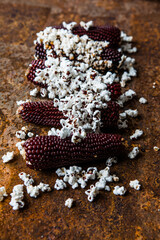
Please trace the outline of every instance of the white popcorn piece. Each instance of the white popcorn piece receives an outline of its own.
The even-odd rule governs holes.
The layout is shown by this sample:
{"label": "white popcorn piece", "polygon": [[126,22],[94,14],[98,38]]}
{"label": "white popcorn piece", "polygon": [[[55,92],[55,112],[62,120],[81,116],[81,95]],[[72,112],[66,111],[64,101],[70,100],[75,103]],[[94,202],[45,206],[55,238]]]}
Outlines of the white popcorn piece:
{"label": "white popcorn piece", "polygon": [[40,190],[38,186],[28,185],[26,186],[27,192],[30,196],[30,197],[37,198],[37,196],[40,194]]}
{"label": "white popcorn piece", "polygon": [[130,89],[127,91],[119,97],[118,102],[121,108],[122,106],[123,108],[124,103],[132,99],[133,99],[134,96],[136,96],[136,92],[131,89]]}
{"label": "white popcorn piece", "polygon": [[121,188],[120,186],[115,186],[113,192],[115,195],[124,195],[126,192],[126,190],[123,185]]}
{"label": "white popcorn piece", "polygon": [[22,142],[18,142],[17,141],[16,146],[18,149],[21,155],[23,155],[23,150],[24,152],[22,145],[26,142],[24,141],[20,141]]}
{"label": "white popcorn piece", "polygon": [[3,201],[4,197],[7,197],[8,195],[6,192],[6,190],[4,186],[0,187],[0,202]]}
{"label": "white popcorn piece", "polygon": [[129,110],[125,110],[125,112],[128,116],[133,117],[137,117],[138,115],[138,110],[137,109],[135,110],[127,109]]}
{"label": "white popcorn piece", "polygon": [[34,88],[34,89],[30,91],[30,96],[32,96],[36,97],[38,93],[39,92],[37,88]]}
{"label": "white popcorn piece", "polygon": [[109,167],[111,167],[113,163],[117,163],[117,157],[111,157],[106,160],[106,165]]}
{"label": "white popcorn piece", "polygon": [[40,182],[40,183],[37,187],[43,192],[47,192],[51,191],[51,189],[49,185],[50,184],[46,184],[42,182]]}
{"label": "white popcorn piece", "polygon": [[97,195],[98,193],[99,195],[99,192],[97,188],[98,187],[96,187],[93,185],[92,185],[89,187],[91,188],[86,191],[85,192],[86,195],[88,195],[88,201],[92,202]]}
{"label": "white popcorn piece", "polygon": [[138,129],[137,128],[134,134],[130,136],[130,139],[136,139],[143,135],[143,131]]}
{"label": "white popcorn piece", "polygon": [[43,98],[47,96],[47,90],[45,88],[41,88],[40,91],[41,98],[42,96]]}
{"label": "white popcorn piece", "polygon": [[139,100],[140,103],[142,104],[146,104],[147,103],[147,99],[146,99],[143,97],[142,96]]}
{"label": "white popcorn piece", "polygon": [[140,190],[141,185],[140,185],[138,180],[136,179],[137,180],[130,181],[129,185],[130,187],[135,189],[136,190]]}
{"label": "white popcorn piece", "polygon": [[138,147],[134,147],[132,151],[128,154],[128,156],[130,159],[134,159],[139,153],[139,148]]}
{"label": "white popcorn piece", "polygon": [[55,183],[54,187],[56,190],[60,190],[66,188],[67,186],[65,182],[62,181],[64,180],[57,179]]}
{"label": "white popcorn piece", "polygon": [[157,151],[155,152],[159,151],[160,148],[156,146],[153,147],[154,151]]}
{"label": "white popcorn piece", "polygon": [[16,137],[23,140],[26,138],[26,133],[24,131],[20,130],[21,131],[16,131]]}
{"label": "white popcorn piece", "polygon": [[14,186],[13,191],[10,195],[11,195],[11,200],[9,204],[13,207],[13,210],[17,210],[24,207],[25,203],[22,201],[24,197],[23,188],[24,185],[23,184],[19,184],[19,185]]}
{"label": "white popcorn piece", "polygon": [[107,185],[106,185],[104,190],[109,191],[111,190],[109,186]]}
{"label": "white popcorn piece", "polygon": [[31,102],[31,100],[29,99],[24,100],[16,101],[17,105],[19,106],[27,102]]}
{"label": "white popcorn piece", "polygon": [[29,138],[33,137],[34,135],[34,133],[30,132],[27,133],[27,134]]}
{"label": "white popcorn piece", "polygon": [[73,200],[74,202],[73,198],[68,198],[65,202],[65,206],[69,208],[71,208],[73,204]]}
{"label": "white popcorn piece", "polygon": [[10,152],[8,152],[4,155],[2,157],[3,163],[7,163],[12,160],[13,160],[14,156],[14,151]]}
{"label": "white popcorn piece", "polygon": [[82,21],[80,23],[81,28],[82,26],[86,31],[90,30],[88,29],[93,26],[93,21],[90,21],[86,23]]}
{"label": "white popcorn piece", "polygon": [[62,167],[64,168],[59,168],[56,170],[56,174],[59,176],[65,176],[66,170],[66,168]]}
{"label": "white popcorn piece", "polygon": [[24,173],[26,172],[20,172],[22,173],[18,173],[20,174],[18,175],[21,180],[23,181],[25,186],[28,186],[33,184],[34,182],[33,178],[28,174]]}
{"label": "white popcorn piece", "polygon": [[122,121],[120,118],[118,121],[118,127],[119,129],[123,129],[128,128],[128,123],[127,125],[128,121],[126,120]]}

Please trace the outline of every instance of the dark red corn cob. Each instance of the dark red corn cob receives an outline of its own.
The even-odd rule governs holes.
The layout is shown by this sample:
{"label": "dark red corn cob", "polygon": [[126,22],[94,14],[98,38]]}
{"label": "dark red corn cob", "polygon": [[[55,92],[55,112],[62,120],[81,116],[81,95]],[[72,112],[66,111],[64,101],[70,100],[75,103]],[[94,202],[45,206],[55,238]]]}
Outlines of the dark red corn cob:
{"label": "dark red corn cob", "polygon": [[[60,123],[61,118],[62,119],[66,119],[61,111],[58,110],[58,108],[55,108],[52,101],[43,101],[39,102],[28,102],[23,104],[19,107],[17,113],[23,117],[21,118],[27,122],[33,123],[39,125],[50,126],[58,128],[62,127]],[[103,124],[103,128],[113,128],[117,126],[117,122],[119,118],[119,106],[117,103],[113,102],[108,102],[108,106],[107,108],[102,110],[101,117],[102,122]]]}
{"label": "dark red corn cob", "polygon": [[86,35],[90,38],[95,41],[106,41],[110,42],[110,47],[111,45],[113,46],[118,45],[120,41],[120,31],[117,27],[111,26],[96,26],[90,27],[88,31],[86,31],[83,27],[77,26],[72,29],[72,33],[81,36]]}
{"label": "dark red corn cob", "polygon": [[26,161],[27,166],[33,169],[40,170],[61,167],[67,165],[73,165],[79,163],[83,163],[91,161],[95,159],[99,160],[106,159],[107,157],[120,155],[124,151],[124,147],[121,140],[121,136],[117,134],[87,134],[86,138],[79,143],[75,144],[71,142],[71,138],[62,139],[56,136],[40,136],[28,139],[23,145],[24,150],[23,152],[23,156]]}
{"label": "dark red corn cob", "polygon": [[121,56],[122,56],[120,52],[116,49],[112,48],[105,48],[102,53],[101,56],[103,60],[111,60],[113,63],[113,65],[118,65],[120,60],[121,60]]}
{"label": "dark red corn cob", "polygon": [[44,84],[39,82],[36,82],[34,81],[35,77],[35,73],[37,69],[43,69],[45,68],[44,61],[45,60],[39,59],[37,60],[33,60],[31,64],[31,67],[29,67],[25,74],[28,80],[32,82],[36,85],[40,86],[41,87],[48,87]]}
{"label": "dark red corn cob", "polygon": [[27,122],[33,123],[38,125],[51,126],[58,128],[62,127],[60,123],[60,119],[65,119],[65,118],[62,112],[57,109],[59,108],[55,108],[53,104],[53,101],[41,101],[37,102],[28,102],[23,104],[18,108],[17,113],[21,115],[22,119],[26,121]]}
{"label": "dark red corn cob", "polygon": [[120,83],[114,82],[116,83],[110,84],[107,85],[107,89],[111,94],[111,100],[113,101],[117,100],[120,95],[122,94],[121,91],[121,87]]}

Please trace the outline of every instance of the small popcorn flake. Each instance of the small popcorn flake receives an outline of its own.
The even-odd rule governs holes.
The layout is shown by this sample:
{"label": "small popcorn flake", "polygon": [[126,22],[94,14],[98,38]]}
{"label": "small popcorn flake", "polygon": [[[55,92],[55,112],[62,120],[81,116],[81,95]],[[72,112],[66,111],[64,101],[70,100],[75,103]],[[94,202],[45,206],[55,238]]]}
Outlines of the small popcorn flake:
{"label": "small popcorn flake", "polygon": [[14,151],[10,152],[6,152],[8,153],[2,156],[3,163],[7,163],[13,159],[14,157]]}
{"label": "small popcorn flake", "polygon": [[126,190],[123,185],[121,188],[120,186],[115,186],[113,192],[115,195],[124,195],[126,192]]}
{"label": "small popcorn flake", "polygon": [[130,187],[135,189],[136,190],[140,190],[141,185],[140,185],[138,180],[132,180],[134,181],[130,181],[129,185]]}
{"label": "small popcorn flake", "polygon": [[68,198],[65,202],[65,206],[69,208],[71,208],[73,204],[73,200],[74,202],[73,198]]}
{"label": "small popcorn flake", "polygon": [[60,190],[66,188],[67,186],[65,182],[63,180],[57,179],[55,183],[54,187],[56,190]]}
{"label": "small popcorn flake", "polygon": [[33,184],[34,182],[33,178],[28,174],[27,174],[23,172],[20,172],[22,173],[18,173],[20,174],[18,175],[21,180],[23,181],[25,186],[28,186]]}
{"label": "small popcorn flake", "polygon": [[91,188],[86,191],[85,192],[86,195],[88,195],[88,201],[92,202],[97,195],[98,193],[99,195],[99,192],[96,186],[92,185],[89,187]]}
{"label": "small popcorn flake", "polygon": [[7,197],[8,195],[6,192],[6,190],[4,186],[0,187],[0,202],[3,201],[4,197]]}
{"label": "small popcorn flake", "polygon": [[26,133],[23,131],[21,130],[16,132],[16,137],[23,140],[26,138]]}
{"label": "small popcorn flake", "polygon": [[34,133],[30,132],[27,133],[28,137],[33,137],[34,135]]}
{"label": "small popcorn flake", "polygon": [[156,146],[153,147],[154,151],[156,151],[156,152],[160,150],[160,148]]}
{"label": "small popcorn flake", "polygon": [[134,147],[132,151],[128,154],[128,156],[130,159],[134,159],[139,153],[139,148],[138,147]]}
{"label": "small popcorn flake", "polygon": [[30,96],[32,96],[36,97],[38,93],[39,92],[37,88],[34,88],[34,89],[30,91]]}
{"label": "small popcorn flake", "polygon": [[41,88],[40,91],[41,98],[42,96],[43,98],[47,96],[47,90],[45,88]]}
{"label": "small popcorn flake", "polygon": [[56,174],[59,176],[65,176],[66,170],[66,168],[62,167],[64,168],[59,168],[56,170]]}
{"label": "small popcorn flake", "polygon": [[147,103],[147,99],[146,99],[143,97],[142,96],[139,100],[140,103],[142,104],[146,104]]}
{"label": "small popcorn flake", "polygon": [[136,139],[141,136],[143,135],[143,131],[138,129],[137,128],[134,134],[130,136],[130,139]]}
{"label": "small popcorn flake", "polygon": [[31,102],[31,100],[29,99],[24,100],[16,101],[16,102],[18,106],[22,105],[22,104],[27,102]]}
{"label": "small popcorn flake", "polygon": [[135,110],[127,109],[129,110],[125,110],[125,112],[128,116],[133,117],[137,117],[138,115],[138,110],[137,109]]}
{"label": "small popcorn flake", "polygon": [[109,167],[111,167],[113,163],[117,163],[117,158],[115,157],[111,157],[106,160],[106,165]]}
{"label": "small popcorn flake", "polygon": [[109,191],[111,190],[109,186],[107,184],[104,189],[104,190]]}
{"label": "small popcorn flake", "polygon": [[31,197],[37,198],[37,196],[41,193],[39,191],[41,190],[37,187],[39,186],[28,185],[26,186],[27,192],[30,196]]}
{"label": "small popcorn flake", "polygon": [[10,195],[11,195],[11,200],[9,204],[13,207],[13,210],[17,210],[24,207],[24,205],[25,205],[23,201],[22,201],[24,197],[23,188],[24,185],[23,184],[19,184],[19,185],[14,186],[13,191]]}

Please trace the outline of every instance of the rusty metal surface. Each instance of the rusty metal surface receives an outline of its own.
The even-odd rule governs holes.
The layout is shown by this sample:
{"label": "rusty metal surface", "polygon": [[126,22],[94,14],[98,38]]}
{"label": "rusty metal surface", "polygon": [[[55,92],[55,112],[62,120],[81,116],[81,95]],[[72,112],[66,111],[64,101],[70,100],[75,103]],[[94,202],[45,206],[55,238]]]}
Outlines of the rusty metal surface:
{"label": "rusty metal surface", "polygon": [[[0,160],[0,186],[4,185],[10,194],[14,185],[21,183],[17,173],[23,171],[31,174],[38,184],[41,180],[53,187],[56,177],[55,171],[45,172],[38,172],[28,169],[15,147],[16,141],[15,132],[26,124],[16,117],[16,100],[30,98],[29,92],[33,87],[24,80],[24,73],[31,60],[33,52],[33,41],[35,37],[35,33],[47,26],[60,23],[64,20],[68,21],[93,20],[100,24],[110,23],[115,24],[134,37],[138,51],[135,55],[139,76],[127,85],[137,92],[137,98],[128,105],[139,110],[140,116],[130,122],[130,128],[122,133],[127,137],[137,128],[144,130],[144,136],[134,142],[143,150],[138,158],[134,160],[124,158],[111,169],[120,177],[120,184],[125,186],[128,190],[126,196],[119,197],[110,192],[101,192],[93,203],[88,202],[83,189],[72,190],[71,188],[61,191],[54,190],[50,193],[45,193],[36,199],[32,199],[25,194],[25,209],[14,212],[9,204],[10,196],[0,203],[0,240],[21,239],[25,240],[44,239],[131,239],[160,239],[159,211],[160,207],[160,180],[159,175],[160,167],[159,163],[160,153],[153,150],[153,146],[160,145],[160,65],[160,49],[159,45],[160,35],[160,2],[140,0],[135,1],[127,0],[118,1],[105,0],[94,0],[80,1],[66,0],[62,1],[54,0],[20,0],[5,0],[0,2],[0,76],[1,80],[0,91],[0,159],[5,152],[15,150],[16,156],[13,162],[4,165]],[[129,181],[137,179],[143,184],[140,192],[128,187]],[[69,196],[75,199],[74,207],[69,209],[64,206],[64,202]],[[137,99],[142,96],[148,99],[148,105],[140,105]],[[33,125],[29,125],[35,133],[45,133],[46,129],[40,129]],[[104,167],[106,163],[96,163],[97,168]],[[152,87],[154,81],[157,88]],[[111,184],[112,189],[115,184]]]}

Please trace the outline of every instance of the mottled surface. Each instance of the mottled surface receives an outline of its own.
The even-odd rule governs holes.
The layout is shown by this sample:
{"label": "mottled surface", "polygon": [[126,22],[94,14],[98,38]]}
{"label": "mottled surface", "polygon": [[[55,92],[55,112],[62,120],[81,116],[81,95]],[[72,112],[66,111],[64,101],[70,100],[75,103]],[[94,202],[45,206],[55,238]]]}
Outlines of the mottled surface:
{"label": "mottled surface", "polygon": [[[31,174],[35,179],[37,184],[41,181],[48,183],[53,187],[56,177],[55,172],[36,172],[27,168],[15,147],[17,140],[15,136],[15,131],[25,125],[23,121],[15,116],[17,106],[16,100],[29,98],[29,92],[33,87],[24,80],[24,73],[31,60],[33,52],[33,42],[36,32],[52,24],[60,24],[63,20],[67,21],[94,20],[99,24],[111,23],[117,25],[129,34],[133,34],[138,51],[135,55],[139,76],[127,85],[137,92],[137,98],[128,105],[139,110],[140,116],[130,122],[130,128],[122,133],[126,137],[132,134],[136,128],[144,129],[144,136],[134,141],[134,145],[140,145],[142,151],[140,156],[135,160],[123,159],[111,169],[120,177],[120,185],[124,185],[128,190],[126,196],[119,197],[111,193],[102,191],[93,203],[88,202],[83,190],[79,189],[73,190],[69,188],[63,191],[54,190],[50,193],[44,193],[36,199],[32,199],[25,193],[25,199],[26,207],[19,211],[13,211],[9,204],[10,196],[0,203],[0,239],[5,240],[23,239],[23,240],[46,239],[50,240],[55,239],[125,239],[129,240],[136,239],[160,239],[160,227],[159,223],[160,215],[160,203],[159,199],[160,193],[159,165],[160,153],[153,150],[153,146],[160,146],[160,99],[159,95],[160,91],[160,49],[159,45],[160,37],[160,20],[159,16],[160,8],[160,2],[140,0],[134,1],[128,0],[114,1],[108,0],[80,1],[66,0],[62,1],[54,0],[12,0],[0,0],[0,76],[1,80],[0,91],[0,143],[1,147],[0,158],[7,151],[14,150],[16,154],[15,159],[10,163],[4,165],[0,159],[0,186],[4,185],[10,194],[13,186],[23,182],[17,177],[20,170]],[[129,180],[138,179],[142,185],[141,192],[129,188]],[[70,209],[64,206],[64,201],[70,197],[75,198],[75,206]],[[138,98],[143,96],[148,99],[148,105],[142,105],[138,104]],[[34,132],[43,134],[47,130],[30,125]],[[97,164],[98,169],[104,167],[105,163]],[[156,87],[152,89],[153,81]],[[112,189],[115,184],[111,184]]]}

